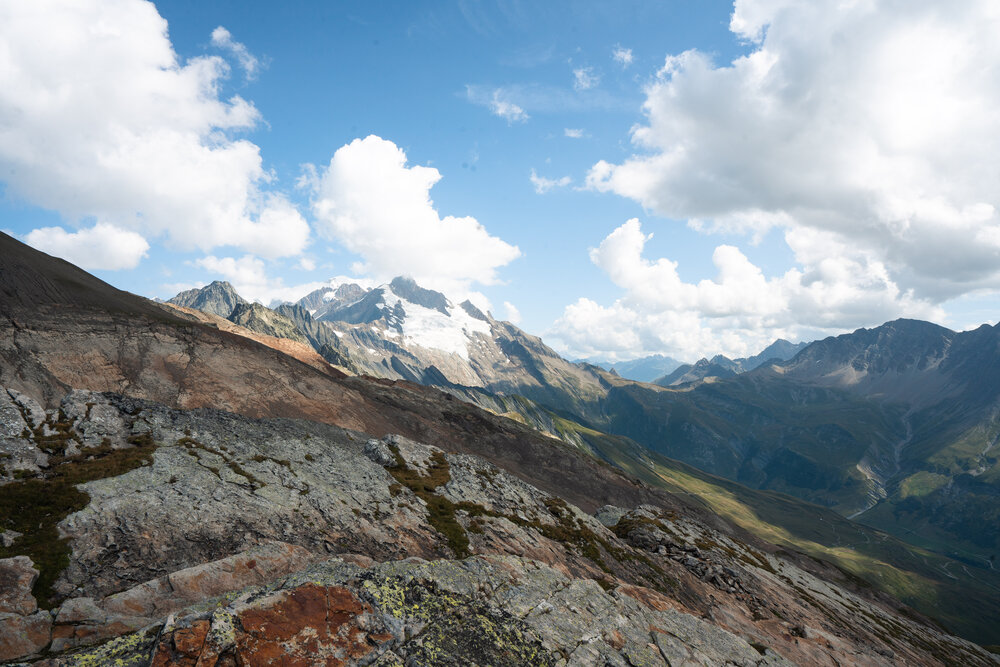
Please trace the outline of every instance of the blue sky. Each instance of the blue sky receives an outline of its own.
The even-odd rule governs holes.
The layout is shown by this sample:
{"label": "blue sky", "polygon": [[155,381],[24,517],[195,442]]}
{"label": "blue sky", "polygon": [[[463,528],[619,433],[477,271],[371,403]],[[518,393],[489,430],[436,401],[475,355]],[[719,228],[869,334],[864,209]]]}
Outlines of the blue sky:
{"label": "blue sky", "polygon": [[943,12],[937,3],[647,2],[143,2],[139,0],[43,0],[0,7],[0,41],[14,65],[0,70],[0,227],[45,250],[81,264],[112,284],[146,296],[168,297],[184,288],[226,278],[252,299],[292,298],[337,275],[377,282],[402,272],[460,299],[469,295],[570,355],[626,359],[658,351],[688,360],[720,352],[735,356],[754,353],[776,337],[809,339],[903,316],[920,317],[960,328],[996,319],[1000,240],[996,109],[1000,96],[995,7],[970,0]]}

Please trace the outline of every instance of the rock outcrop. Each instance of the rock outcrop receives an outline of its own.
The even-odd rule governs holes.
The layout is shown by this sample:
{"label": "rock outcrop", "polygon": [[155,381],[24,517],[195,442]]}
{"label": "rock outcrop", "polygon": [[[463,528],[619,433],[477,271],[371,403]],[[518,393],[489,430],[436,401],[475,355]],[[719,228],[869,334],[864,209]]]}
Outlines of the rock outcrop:
{"label": "rock outcrop", "polygon": [[[111,394],[75,391],[54,410],[32,414],[6,392],[7,401],[29,428],[0,441],[2,452],[33,448],[40,454],[34,467],[8,471],[0,487],[0,506],[20,508],[4,527],[28,534],[26,526],[41,519],[64,539],[44,543],[19,537],[0,552],[0,575],[18,584],[3,599],[4,659],[36,659],[47,665],[118,664],[150,665],[313,664],[684,664],[944,664],[956,655],[966,665],[992,665],[988,652],[945,633],[889,598],[831,576],[830,568],[714,528],[668,507],[603,508],[595,517],[474,455],[451,453],[395,434],[381,439],[313,422],[251,419],[213,410],[180,411]],[[64,505],[46,505],[46,517],[35,516],[26,500],[67,496],[66,480],[81,480]],[[36,611],[36,599],[53,611]]]}

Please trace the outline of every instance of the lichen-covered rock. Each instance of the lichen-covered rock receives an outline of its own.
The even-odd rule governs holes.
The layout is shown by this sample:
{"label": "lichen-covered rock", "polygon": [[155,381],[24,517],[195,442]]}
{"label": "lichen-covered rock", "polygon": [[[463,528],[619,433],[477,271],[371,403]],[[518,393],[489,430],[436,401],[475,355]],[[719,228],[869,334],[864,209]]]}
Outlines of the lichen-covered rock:
{"label": "lichen-covered rock", "polygon": [[622,508],[611,505],[604,505],[595,512],[594,517],[601,523],[609,528],[615,526],[619,521],[628,511]]}
{"label": "lichen-covered rock", "polygon": [[148,667],[151,663],[151,656],[161,629],[161,625],[155,625],[130,634],[115,638],[96,647],[80,650],[67,655],[45,659],[35,663],[35,667]]}
{"label": "lichen-covered rock", "polygon": [[[688,614],[651,607],[616,592],[606,592],[593,582],[574,581],[543,564],[512,557],[476,557],[462,561],[423,561],[416,559],[361,568],[337,559],[314,566],[264,590],[253,589],[207,615],[197,612],[168,623],[162,630],[151,659],[152,666],[279,665],[290,667],[364,665],[490,665],[500,667],[575,665],[790,665],[775,653],[762,653],[739,637]],[[69,657],[52,665],[82,664]]]}

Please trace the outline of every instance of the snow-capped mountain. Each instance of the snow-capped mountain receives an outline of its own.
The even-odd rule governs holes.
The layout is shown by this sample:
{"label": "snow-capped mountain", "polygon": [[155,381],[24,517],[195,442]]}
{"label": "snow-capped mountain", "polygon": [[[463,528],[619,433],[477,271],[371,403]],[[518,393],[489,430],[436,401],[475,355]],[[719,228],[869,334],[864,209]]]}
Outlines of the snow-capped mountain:
{"label": "snow-capped mountain", "polygon": [[410,278],[398,277],[388,283],[369,289],[350,283],[331,285],[312,292],[296,303],[279,307],[278,311],[293,321],[304,331],[320,328],[331,332],[349,355],[354,368],[365,374],[391,379],[399,379],[445,387],[454,385],[483,388],[496,393],[516,393],[547,401],[557,406],[566,404],[568,397],[584,401],[600,393],[600,379],[591,368],[566,361],[536,338],[507,322],[497,320],[467,300],[457,303],[440,292],[423,288]]}

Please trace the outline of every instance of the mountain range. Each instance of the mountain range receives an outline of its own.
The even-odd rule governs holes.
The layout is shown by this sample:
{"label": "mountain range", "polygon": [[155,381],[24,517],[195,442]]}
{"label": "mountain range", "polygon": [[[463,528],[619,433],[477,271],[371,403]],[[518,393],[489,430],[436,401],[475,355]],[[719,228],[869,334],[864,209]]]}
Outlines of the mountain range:
{"label": "mountain range", "polygon": [[[989,372],[999,361],[995,326],[959,333],[928,323],[905,319],[812,343],[793,344],[780,339],[755,356],[733,360],[720,356],[681,366],[654,383],[663,389],[628,380],[592,364],[567,362],[537,338],[466,303],[455,305],[441,293],[423,289],[411,280],[399,277],[388,284],[367,290],[355,285],[341,285],[314,292],[297,304],[278,307],[297,328],[332,332],[344,365],[366,374],[436,386],[497,413],[511,416],[564,440],[573,441],[558,421],[563,418],[584,427],[627,437],[658,452],[754,488],[780,491],[829,507],[915,544],[991,566],[990,557],[1000,550],[1000,513],[996,441],[1000,388]],[[227,305],[239,298],[234,292],[220,300]],[[220,288],[215,284],[204,289],[206,299]]]}
{"label": "mountain range", "polygon": [[[863,452],[871,461],[899,450],[899,468],[878,459],[886,497],[862,518],[888,508],[894,483],[928,452],[953,451],[927,444],[930,419],[949,420],[941,442],[980,426],[993,397],[965,407],[963,397],[992,390],[990,326],[973,338],[944,330],[921,334],[917,348],[898,352],[906,322],[865,342],[815,342],[787,363],[766,365],[732,378],[668,388],[625,380],[596,366],[572,364],[517,327],[401,278],[371,290],[343,286],[273,310],[243,301],[222,283],[165,306],[115,289],[71,265],[0,235],[0,582],[0,659],[49,665],[404,664],[996,664],[996,657],[929,618],[982,643],[995,642],[999,610],[993,573],[910,545],[790,496],[746,488],[661,455],[674,441],[635,437],[686,431],[672,423],[686,407],[692,442],[705,444],[719,429],[717,406],[756,415],[760,438],[775,424],[740,388],[759,386],[761,399],[787,401],[781,427],[827,431],[793,420],[832,402],[830,421],[849,407],[853,417],[883,416],[871,429],[912,428],[911,442]],[[889,377],[933,379],[935,390],[889,389]],[[974,476],[989,485],[991,454],[987,449]],[[653,412],[657,399],[665,408],[658,433]],[[987,372],[974,382],[964,374],[970,366]]]}
{"label": "mountain range", "polygon": [[[655,451],[754,488],[777,490],[823,505],[916,544],[992,566],[989,558],[1000,549],[1000,518],[994,500],[997,496],[996,415],[1000,391],[984,372],[998,363],[995,327],[960,334],[923,321],[901,320],[808,344],[778,340],[756,356],[733,360],[719,356],[677,369],[654,383],[664,389],[628,380],[592,364],[568,362],[536,338],[465,303],[456,306],[442,294],[421,288],[411,280],[400,278],[369,291],[352,284],[316,291],[297,304],[278,307],[301,330],[317,328],[332,331],[346,365],[365,374],[440,387],[494,412],[517,418],[555,436],[571,440],[557,422],[560,417],[585,427],[627,437]],[[213,283],[200,298],[186,292],[172,301],[210,297],[222,288]],[[318,321],[305,312],[305,303],[320,304]],[[219,300],[226,305],[240,298],[234,292]],[[540,415],[550,410],[558,419]]]}
{"label": "mountain range", "polygon": [[[817,342],[793,344],[780,339],[755,356],[733,360],[720,356],[677,369],[652,385],[627,380],[590,363],[569,363],[538,339],[465,303],[457,307],[442,294],[423,289],[405,278],[396,278],[391,284],[369,290],[343,285],[306,296],[313,301],[341,292],[320,314],[364,373],[436,386],[497,414],[508,416],[608,459],[580,434],[589,430],[625,437],[654,451],[756,489],[780,491],[831,509],[907,541],[991,570],[994,556],[1000,549],[995,416],[1000,390],[980,375],[997,363],[996,330],[988,325],[974,332],[957,333],[929,323],[904,319]],[[300,313],[300,326],[310,324]]]}
{"label": "mountain range", "polygon": [[661,386],[674,386],[703,380],[708,377],[723,378],[733,377],[756,368],[766,363],[789,360],[809,344],[805,342],[794,344],[782,339],[778,339],[756,355],[746,358],[730,359],[722,355],[717,355],[710,359],[704,358],[693,364],[682,364],[660,377],[649,380]]}

